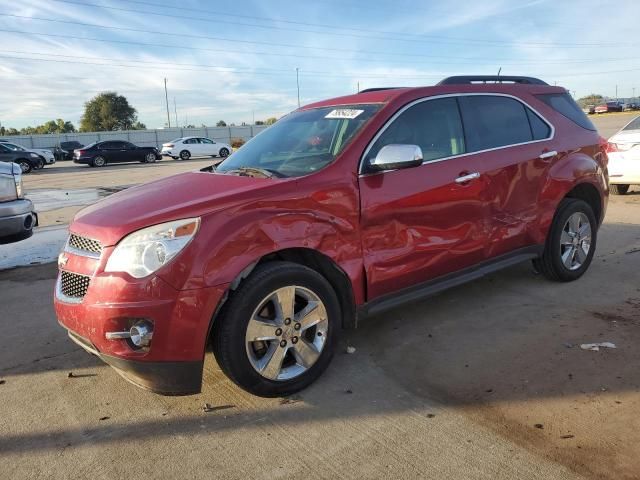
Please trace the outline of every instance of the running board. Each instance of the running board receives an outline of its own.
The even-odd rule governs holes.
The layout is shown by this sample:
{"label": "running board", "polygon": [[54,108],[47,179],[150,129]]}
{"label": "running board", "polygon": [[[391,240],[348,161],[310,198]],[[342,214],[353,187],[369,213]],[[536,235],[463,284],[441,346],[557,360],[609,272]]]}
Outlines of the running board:
{"label": "running board", "polygon": [[453,287],[458,286],[511,266],[540,257],[543,251],[544,246],[532,246],[523,248],[481,263],[472,267],[445,275],[421,284],[404,289],[398,292],[390,293],[362,305],[358,310],[358,318],[374,315],[399,306],[408,303],[426,298]]}

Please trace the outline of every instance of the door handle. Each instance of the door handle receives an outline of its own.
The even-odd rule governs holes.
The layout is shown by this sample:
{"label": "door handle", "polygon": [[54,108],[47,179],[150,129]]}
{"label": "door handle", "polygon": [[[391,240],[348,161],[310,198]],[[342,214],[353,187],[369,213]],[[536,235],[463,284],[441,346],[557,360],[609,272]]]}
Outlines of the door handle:
{"label": "door handle", "polygon": [[480,177],[480,173],[478,172],[473,172],[475,173],[471,173],[463,175],[455,179],[456,184],[461,184],[466,183],[472,180],[476,179]]}
{"label": "door handle", "polygon": [[539,159],[546,160],[546,159],[550,159],[558,155],[558,152],[556,151],[549,151],[547,152],[543,152],[543,153],[539,155]]}

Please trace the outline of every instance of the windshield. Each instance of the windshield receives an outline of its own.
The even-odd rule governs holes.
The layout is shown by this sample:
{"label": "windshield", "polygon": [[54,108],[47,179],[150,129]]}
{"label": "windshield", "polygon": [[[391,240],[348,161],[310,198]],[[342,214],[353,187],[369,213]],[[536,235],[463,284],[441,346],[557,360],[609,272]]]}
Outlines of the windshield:
{"label": "windshield", "polygon": [[11,150],[16,151],[24,151],[26,150],[22,147],[18,145],[10,143],[5,143],[3,142],[4,145]]}
{"label": "windshield", "polygon": [[627,125],[623,128],[623,131],[632,130],[640,130],[640,116],[633,120]]}
{"label": "windshield", "polygon": [[380,107],[380,105],[352,105],[341,107],[328,107],[294,112],[288,115],[255,137],[217,167],[216,172],[232,172],[244,169],[259,169],[279,177],[296,177],[306,175],[322,169],[336,158],[355,135]]}

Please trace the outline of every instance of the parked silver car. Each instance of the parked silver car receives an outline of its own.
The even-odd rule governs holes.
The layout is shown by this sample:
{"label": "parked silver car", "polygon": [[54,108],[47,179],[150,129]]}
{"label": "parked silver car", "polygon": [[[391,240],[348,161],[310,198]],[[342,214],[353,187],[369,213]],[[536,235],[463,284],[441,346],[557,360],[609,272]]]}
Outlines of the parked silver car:
{"label": "parked silver car", "polygon": [[33,227],[37,225],[37,215],[34,211],[32,202],[24,197],[22,181],[22,170],[18,164],[6,162],[0,162],[0,244],[13,243],[30,237],[33,232]]}

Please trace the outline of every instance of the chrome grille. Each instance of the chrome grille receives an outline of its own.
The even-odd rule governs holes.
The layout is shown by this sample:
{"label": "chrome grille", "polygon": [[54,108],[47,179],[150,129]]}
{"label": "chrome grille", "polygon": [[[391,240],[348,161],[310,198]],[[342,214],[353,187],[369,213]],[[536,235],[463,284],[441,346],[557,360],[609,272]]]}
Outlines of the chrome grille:
{"label": "chrome grille", "polygon": [[71,233],[69,237],[68,242],[69,246],[77,250],[91,253],[95,254],[100,255],[102,250],[102,246],[100,242],[96,240],[91,239],[77,235]]}
{"label": "chrome grille", "polygon": [[70,298],[81,299],[85,296],[90,283],[91,277],[65,271],[60,271],[60,289],[63,295]]}

